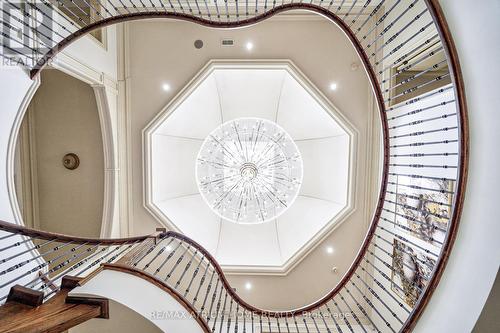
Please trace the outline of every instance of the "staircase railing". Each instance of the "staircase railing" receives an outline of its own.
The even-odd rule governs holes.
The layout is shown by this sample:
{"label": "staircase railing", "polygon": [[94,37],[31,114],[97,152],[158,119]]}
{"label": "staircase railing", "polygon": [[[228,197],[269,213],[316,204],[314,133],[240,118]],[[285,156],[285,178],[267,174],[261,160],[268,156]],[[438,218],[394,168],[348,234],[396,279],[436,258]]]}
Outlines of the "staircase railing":
{"label": "staircase railing", "polygon": [[[307,306],[289,311],[276,311],[260,309],[245,302],[230,285],[216,261],[205,249],[191,239],[174,232],[167,232],[159,236],[159,241],[149,247],[141,254],[125,262],[118,264],[104,265],[109,269],[137,272],[140,276],[145,273],[173,290],[177,296],[188,302],[195,311],[195,315],[202,318],[208,331],[217,332],[339,332],[347,331],[358,332],[377,331],[381,332],[398,331],[411,311],[410,307],[394,297],[379,278],[369,269],[362,268],[359,273],[355,273],[348,283],[336,289],[321,299]],[[384,302],[373,285],[378,285],[392,302]],[[374,297],[381,302],[373,301]],[[396,306],[398,311],[393,311]]]}
{"label": "staircase railing", "polygon": [[123,257],[150,241],[155,239],[156,235],[121,239],[96,239],[75,237],[34,230],[6,222],[0,221],[0,302],[3,303],[7,299],[9,291],[13,286],[18,285],[43,293],[46,299],[60,290],[62,278],[67,275],[76,276],[85,276],[92,272],[103,263],[116,263]]}
{"label": "staircase railing", "polygon": [[242,301],[227,282],[219,266],[207,252],[186,237],[173,233],[161,234],[155,244],[145,238],[122,240],[89,240],[50,236],[1,225],[8,233],[1,234],[0,265],[1,290],[17,282],[46,291],[57,287],[56,281],[64,274],[72,272],[84,275],[102,263],[120,265],[149,274],[172,287],[201,314],[210,330],[251,332],[254,328],[272,331],[329,332],[410,331],[423,310],[438,282],[450,253],[457,229],[464,197],[468,151],[468,138],[465,93],[458,58],[442,12],[436,0],[417,0],[289,1],[223,1],[97,0],[93,2],[66,0],[21,1],[3,0],[2,5],[2,55],[7,59],[23,59],[34,77],[64,47],[86,34],[114,23],[149,18],[170,18],[186,20],[207,26],[224,28],[250,25],[282,12],[292,10],[305,10],[318,13],[337,24],[351,41],[363,63],[378,103],[383,133],[384,160],[380,196],[371,225],[357,257],[339,284],[319,301],[296,311],[275,312],[258,309]]}

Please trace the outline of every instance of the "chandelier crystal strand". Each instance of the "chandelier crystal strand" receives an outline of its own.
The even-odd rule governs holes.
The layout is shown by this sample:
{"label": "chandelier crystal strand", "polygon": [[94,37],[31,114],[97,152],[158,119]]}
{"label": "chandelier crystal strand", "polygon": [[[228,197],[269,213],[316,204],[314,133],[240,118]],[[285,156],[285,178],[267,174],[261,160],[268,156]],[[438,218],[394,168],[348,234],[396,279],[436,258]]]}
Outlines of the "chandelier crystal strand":
{"label": "chandelier crystal strand", "polygon": [[256,118],[239,118],[222,124],[209,134],[203,143],[198,155],[196,166],[196,177],[200,193],[205,201],[215,213],[224,219],[233,222],[243,224],[250,224],[261,223],[273,220],[286,211],[293,203],[299,192],[303,177],[303,165],[300,153],[296,145],[288,133],[275,123],[268,120]]}

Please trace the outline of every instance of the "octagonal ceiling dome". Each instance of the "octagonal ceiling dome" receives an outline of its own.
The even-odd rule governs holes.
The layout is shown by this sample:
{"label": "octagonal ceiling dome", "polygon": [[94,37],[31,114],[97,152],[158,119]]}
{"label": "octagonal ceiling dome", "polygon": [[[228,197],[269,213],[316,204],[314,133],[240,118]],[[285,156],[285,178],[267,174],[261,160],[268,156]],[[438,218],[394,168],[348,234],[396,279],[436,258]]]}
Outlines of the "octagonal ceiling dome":
{"label": "octagonal ceiling dome", "polygon": [[[329,102],[290,61],[262,61],[240,62],[210,61],[190,82],[155,118],[144,130],[144,162],[145,206],[164,226],[185,234],[201,244],[216,258],[226,272],[241,273],[245,272],[277,274],[285,273],[352,211],[353,146],[356,136],[353,128],[334,106]],[[255,224],[238,224],[223,218],[211,209],[200,193],[196,177],[197,157],[204,141],[216,128],[232,120],[251,117],[270,121],[287,132],[299,150],[302,159],[303,177],[298,196],[282,215],[268,222]]]}

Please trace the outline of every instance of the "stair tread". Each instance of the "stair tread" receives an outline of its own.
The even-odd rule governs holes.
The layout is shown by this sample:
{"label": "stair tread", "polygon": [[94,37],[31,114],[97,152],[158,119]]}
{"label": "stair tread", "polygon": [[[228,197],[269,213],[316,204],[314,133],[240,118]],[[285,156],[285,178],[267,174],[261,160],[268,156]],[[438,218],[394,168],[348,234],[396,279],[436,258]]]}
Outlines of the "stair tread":
{"label": "stair tread", "polygon": [[99,305],[81,304],[69,304],[65,302],[69,291],[64,288],[46,302],[37,307],[33,307],[15,302],[8,302],[4,305],[0,307],[0,332],[21,332],[25,333],[32,332],[59,332],[79,324],[87,320],[101,316],[101,308]]}

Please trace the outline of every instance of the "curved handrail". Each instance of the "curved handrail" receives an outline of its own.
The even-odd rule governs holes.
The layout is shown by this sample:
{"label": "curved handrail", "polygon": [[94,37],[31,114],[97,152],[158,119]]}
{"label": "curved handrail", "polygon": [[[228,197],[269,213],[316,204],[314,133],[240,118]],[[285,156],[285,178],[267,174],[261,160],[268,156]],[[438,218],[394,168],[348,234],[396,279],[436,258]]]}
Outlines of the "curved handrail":
{"label": "curved handrail", "polygon": [[[381,86],[387,81],[382,79],[382,72],[376,68],[379,62],[371,63],[375,50],[369,56],[366,51],[371,45],[364,48],[345,19],[347,14],[342,19],[336,14],[345,2],[342,3],[335,12],[315,4],[291,3],[280,5],[266,11],[262,14],[255,14],[249,18],[236,21],[225,20],[217,21],[190,14],[167,11],[151,11],[112,15],[96,22],[87,25],[59,41],[56,46],[46,53],[31,72],[32,77],[37,75],[50,59],[72,42],[90,31],[119,22],[149,18],[165,18],[178,19],[212,27],[227,28],[254,24],[279,13],[294,9],[304,9],[324,16],[336,24],[344,31],[356,50],[364,66],[374,92],[381,116],[383,135],[384,159],[380,192],[375,213],[364,241],[354,261],[338,285],[318,301],[294,311],[265,311],[252,306],[241,299],[230,286],[222,270],[215,259],[197,243],[185,236],[172,232],[163,233],[160,237],[172,237],[192,246],[208,260],[222,283],[228,295],[244,308],[258,315],[276,317],[293,315],[297,312],[305,312],[318,310],[336,297],[344,289],[350,294],[347,286],[349,282],[357,289],[352,279],[359,278],[359,270],[366,271],[362,264],[370,264],[388,281],[388,277],[367,259],[369,253],[372,261],[379,259],[369,246],[377,246],[374,236],[380,237],[378,229],[390,233],[382,220],[396,225],[383,217],[383,210],[396,214],[397,199],[387,198],[388,192],[389,181],[390,167],[399,166],[388,162],[398,153],[391,153],[394,148],[389,141],[399,136],[390,137],[386,112],[394,111],[388,103],[393,102],[391,94],[386,100]],[[454,101],[457,105],[457,140],[458,144],[456,174],[452,176],[455,184],[453,201],[445,235],[435,256],[435,262],[428,283],[418,296],[403,322],[368,286],[371,295],[380,301],[401,325],[401,331],[406,332],[412,329],[423,310],[438,282],[446,264],[456,235],[465,193],[468,158],[468,136],[467,113],[464,86],[457,54],[452,38],[437,0],[423,0],[431,16],[448,63],[448,70],[454,90]],[[0,223],[0,230],[10,226],[11,231],[37,238],[48,239],[57,235],[57,239],[85,244],[116,244],[116,242],[143,242],[148,236],[131,239],[101,240],[69,237],[64,235],[48,234],[30,229],[17,228]],[[130,263],[139,258],[143,258],[154,250],[154,246],[147,245],[135,249]],[[389,322],[382,316],[364,294],[362,295],[367,305],[371,307],[390,329],[394,331]],[[439,129],[431,128],[434,132],[443,133],[443,141],[436,141],[435,143],[445,144],[449,143],[445,133],[451,129],[446,127]],[[397,239],[418,247],[418,245],[392,232],[393,237],[388,235],[388,240]],[[434,167],[416,163],[402,166],[411,168]],[[419,136],[427,132],[406,132],[403,136]],[[415,139],[410,146],[418,147],[427,143]],[[420,14],[415,17],[408,18],[407,27],[420,18]],[[408,54],[404,54],[395,62],[406,65],[408,61],[403,61]],[[394,213],[384,208],[387,202],[394,204]],[[404,91],[399,95],[413,92],[418,89],[418,85]],[[418,179],[427,173],[403,175]],[[421,94],[409,101],[405,105],[420,101]],[[385,292],[388,291],[372,276],[374,283]],[[353,298],[361,312],[366,315],[366,310]],[[391,41],[399,36],[399,32],[392,37],[383,45],[389,45]],[[385,0],[381,0],[372,13],[376,13]],[[393,49],[389,47],[388,54],[399,51],[399,46]],[[394,259],[391,254],[379,246],[380,250],[385,251],[386,255]],[[419,0],[412,0],[409,9]],[[394,273],[394,268],[386,267]],[[411,82],[415,77],[404,81]],[[449,156],[443,153],[436,156]],[[367,0],[365,7],[372,1]],[[372,325],[376,326],[368,316]],[[418,156],[421,151],[416,150]],[[382,20],[388,16],[384,15]],[[446,178],[435,178],[441,180]],[[385,261],[380,262],[387,265]],[[397,1],[395,6],[401,1]],[[403,306],[399,301],[399,306]],[[402,16],[395,19],[399,20]]]}
{"label": "curved handrail", "polygon": [[126,265],[120,264],[104,264],[101,266],[103,270],[111,270],[133,275],[142,279],[156,286],[169,294],[185,308],[195,319],[200,325],[206,333],[210,333],[211,331],[203,316],[200,315],[192,305],[183,298],[181,294],[167,284],[158,279],[152,275],[148,273],[143,271]]}
{"label": "curved handrail", "polygon": [[[304,311],[310,311],[322,305],[338,293],[352,276],[362,260],[365,253],[369,246],[375,232],[377,221],[382,211],[387,184],[389,156],[389,144],[387,118],[383,116],[384,102],[381,89],[377,82],[376,74],[370,63],[368,56],[347,24],[336,15],[324,8],[313,4],[303,3],[291,3],[277,6],[271,10],[257,16],[235,22],[219,22],[192,16],[177,12],[141,12],[119,15],[90,24],[64,39],[51,49],[32,71],[30,75],[34,78],[48,62],[66,47],[79,38],[92,31],[103,27],[122,22],[144,19],[159,18],[168,18],[182,20],[210,27],[221,28],[232,28],[253,25],[283,12],[300,9],[311,11],[324,16],[339,26],[349,39],[359,56],[368,75],[377,103],[382,125],[384,152],[381,183],[376,209],[368,231],[355,259],[336,287],[319,301],[300,309]],[[258,313],[267,313],[267,311],[256,308],[246,303],[234,293],[235,297],[241,301],[248,309]]]}
{"label": "curved handrail", "polygon": [[340,282],[333,289],[320,299],[310,304],[291,311],[277,311],[261,309],[250,304],[243,300],[234,290],[228,281],[222,268],[215,258],[201,245],[192,239],[180,233],[172,231],[168,231],[159,235],[160,238],[167,238],[172,237],[182,241],[192,246],[197,250],[202,253],[204,257],[208,260],[218,275],[224,286],[233,299],[234,299],[243,307],[257,315],[265,315],[273,317],[292,316],[298,313],[307,313],[319,308],[327,302],[340,291],[348,279],[344,278],[349,274],[347,272],[342,280],[345,282]]}
{"label": "curved handrail", "polygon": [[141,241],[154,236],[151,235],[123,238],[112,238],[108,239],[104,238],[89,238],[73,236],[63,234],[44,231],[34,229],[0,220],[0,229],[8,232],[23,235],[37,239],[61,241],[62,242],[72,242],[76,244],[83,244],[96,245],[94,244],[106,245],[127,244]]}
{"label": "curved handrail", "polygon": [[430,282],[405,325],[402,332],[410,332],[415,327],[416,323],[422,314],[441,278],[452,250],[457,234],[464,203],[467,181],[469,158],[469,132],[467,112],[467,105],[464,82],[459,59],[455,44],[445,17],[438,0],[425,0],[432,16],[445,49],[446,55],[450,65],[450,72],[454,86],[455,95],[458,101],[459,130],[460,148],[459,154],[460,158],[460,164],[457,179],[457,186],[453,205],[453,209],[448,232],[432,278]]}
{"label": "curved handrail", "polygon": [[190,245],[203,254],[206,259],[212,264],[212,266],[217,272],[228,293],[243,307],[252,312],[259,315],[268,315],[274,317],[286,316],[286,315],[290,316],[296,314],[296,313],[309,312],[322,306],[326,301],[330,299],[332,294],[336,294],[341,288],[339,287],[340,283],[330,292],[319,300],[311,304],[292,311],[281,311],[263,310],[252,305],[243,300],[234,290],[230,285],[221,267],[217,261],[205,248],[195,241],[185,235],[172,231],[168,231],[160,235],[161,238],[167,238],[172,237],[181,240]]}
{"label": "curved handrail", "polygon": [[78,237],[37,230],[17,225],[0,220],[0,303],[8,298],[8,290],[15,285],[20,285],[32,289],[45,299],[53,295],[61,288],[62,278],[70,273],[80,277],[87,276],[93,273],[94,269],[101,263],[112,263],[127,260],[141,254],[145,248],[155,243],[160,232],[144,236],[124,238],[106,239]]}

